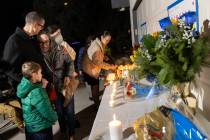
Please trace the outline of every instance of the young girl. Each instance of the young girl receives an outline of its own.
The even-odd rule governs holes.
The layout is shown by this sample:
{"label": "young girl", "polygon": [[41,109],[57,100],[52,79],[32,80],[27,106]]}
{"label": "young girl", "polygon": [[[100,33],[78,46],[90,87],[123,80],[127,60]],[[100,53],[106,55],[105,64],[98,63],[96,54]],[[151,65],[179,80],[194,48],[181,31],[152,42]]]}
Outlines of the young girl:
{"label": "young girl", "polygon": [[26,132],[26,140],[52,140],[53,138],[52,130],[52,126],[55,122],[57,119],[57,115],[55,111],[53,109],[51,105],[46,92],[44,88],[45,88],[47,84],[43,82],[41,83],[42,80],[41,67],[40,65],[34,62],[27,62],[22,65],[22,71],[23,77],[20,83],[17,88],[17,95],[21,100],[24,120]]}

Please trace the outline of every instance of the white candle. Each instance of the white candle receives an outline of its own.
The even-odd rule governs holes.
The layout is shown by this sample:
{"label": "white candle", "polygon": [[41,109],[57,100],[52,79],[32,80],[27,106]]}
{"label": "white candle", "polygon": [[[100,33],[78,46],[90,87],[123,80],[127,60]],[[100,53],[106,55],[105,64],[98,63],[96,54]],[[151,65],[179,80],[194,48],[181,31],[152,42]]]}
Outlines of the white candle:
{"label": "white candle", "polygon": [[115,95],[116,93],[116,88],[113,88],[112,93],[113,94]]}
{"label": "white candle", "polygon": [[112,84],[114,86],[112,87],[116,89],[117,85],[117,84],[116,82]]}
{"label": "white candle", "polygon": [[109,121],[109,126],[110,136],[111,140],[122,140],[123,139],[122,130],[122,123],[118,120],[116,120],[116,117],[114,113],[113,118],[113,119],[110,123]]}
{"label": "white candle", "polygon": [[112,99],[110,100],[114,100],[115,96],[115,94],[111,93],[110,98]]}
{"label": "white candle", "polygon": [[109,102],[110,107],[114,107],[115,103],[113,99],[112,98]]}
{"label": "white candle", "polygon": [[129,74],[129,71],[128,70],[124,70],[122,74],[122,78],[128,78]]}

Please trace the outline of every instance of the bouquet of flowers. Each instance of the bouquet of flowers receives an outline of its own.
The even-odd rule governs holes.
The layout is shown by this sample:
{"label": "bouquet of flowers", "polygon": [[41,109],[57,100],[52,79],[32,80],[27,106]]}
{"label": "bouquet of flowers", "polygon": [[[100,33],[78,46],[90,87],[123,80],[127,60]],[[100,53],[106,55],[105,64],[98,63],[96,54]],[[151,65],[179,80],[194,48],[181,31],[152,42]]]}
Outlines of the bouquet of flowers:
{"label": "bouquet of flowers", "polygon": [[192,81],[195,77],[196,74],[200,71],[201,65],[205,58],[208,53],[209,47],[210,45],[208,40],[204,36],[199,36],[195,29],[192,25],[186,25],[184,21],[180,20],[176,23],[166,28],[166,30],[159,33],[155,36],[148,35],[144,36],[143,43],[143,47],[142,47],[135,51],[133,56],[131,56],[131,60],[137,65],[139,69],[138,69],[140,77],[144,76],[150,73],[156,75],[160,83],[161,84],[170,86],[174,85],[178,83],[182,83]]}
{"label": "bouquet of flowers", "polygon": [[179,19],[178,24],[173,25],[169,27],[159,35],[158,40],[156,43],[156,47],[155,48],[157,53],[156,54],[156,59],[153,65],[157,65],[159,67],[159,71],[157,75],[158,78],[160,83],[166,85],[170,85],[168,86],[174,85],[178,83],[190,82],[190,81],[194,80],[196,74],[200,71],[201,65],[205,58],[208,53],[209,48],[209,44],[208,40],[203,37],[199,36],[192,25],[187,25],[184,21],[180,20]]}
{"label": "bouquet of flowers", "polygon": [[135,71],[137,71],[139,79],[140,78],[142,78],[148,75],[152,74],[156,74],[158,69],[157,69],[156,65],[153,65],[153,63],[156,59],[156,52],[157,50],[155,49],[156,43],[158,40],[158,36],[146,35],[143,38],[143,45],[141,46],[132,53],[134,54],[130,57],[132,61],[136,66]]}

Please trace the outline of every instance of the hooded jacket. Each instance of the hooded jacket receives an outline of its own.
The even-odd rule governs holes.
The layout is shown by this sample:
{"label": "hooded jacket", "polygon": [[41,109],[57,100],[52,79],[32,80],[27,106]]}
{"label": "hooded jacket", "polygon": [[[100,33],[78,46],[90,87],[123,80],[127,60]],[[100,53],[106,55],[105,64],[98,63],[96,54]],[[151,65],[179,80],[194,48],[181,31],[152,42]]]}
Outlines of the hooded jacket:
{"label": "hooded jacket", "polygon": [[18,85],[17,90],[17,96],[21,99],[23,114],[25,125],[27,132],[37,132],[44,129],[51,127],[55,122],[57,119],[57,115],[55,111],[53,109],[49,100],[46,92],[41,86],[41,84],[33,84],[27,79],[23,77],[20,84]]}

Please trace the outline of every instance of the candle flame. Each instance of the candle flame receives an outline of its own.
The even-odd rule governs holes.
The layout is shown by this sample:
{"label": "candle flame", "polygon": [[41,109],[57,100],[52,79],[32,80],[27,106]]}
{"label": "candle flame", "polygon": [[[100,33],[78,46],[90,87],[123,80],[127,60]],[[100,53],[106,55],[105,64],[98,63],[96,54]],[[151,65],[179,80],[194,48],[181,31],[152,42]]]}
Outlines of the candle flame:
{"label": "candle flame", "polygon": [[116,80],[116,74],[114,73],[110,73],[108,74],[106,79],[109,81],[113,81]]}
{"label": "candle flame", "polygon": [[117,115],[113,114],[113,120],[116,120],[116,116]]}

